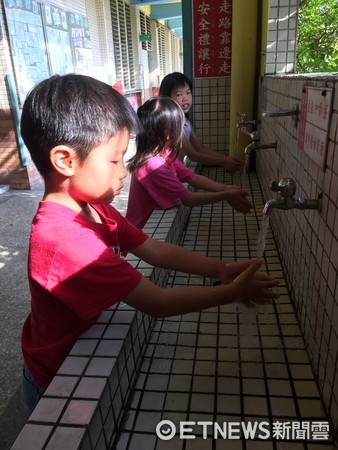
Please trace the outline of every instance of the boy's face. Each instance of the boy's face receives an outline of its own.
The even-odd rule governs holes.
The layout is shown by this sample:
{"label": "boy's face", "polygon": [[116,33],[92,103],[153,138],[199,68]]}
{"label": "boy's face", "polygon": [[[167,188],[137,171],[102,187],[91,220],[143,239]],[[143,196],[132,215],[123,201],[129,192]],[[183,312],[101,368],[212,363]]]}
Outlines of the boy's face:
{"label": "boy's face", "polygon": [[94,148],[90,153],[86,160],[82,164],[76,163],[76,169],[71,180],[71,184],[72,196],[77,198],[77,200],[83,201],[94,204],[106,204],[111,202],[120,192],[123,187],[123,180],[127,174],[127,170],[124,163],[124,156],[128,146],[130,136],[128,130],[122,130],[112,137],[106,143]]}
{"label": "boy's face", "polygon": [[188,113],[192,105],[192,92],[188,84],[186,84],[182,87],[180,87],[172,91],[170,97],[176,101],[181,107],[184,113]]}

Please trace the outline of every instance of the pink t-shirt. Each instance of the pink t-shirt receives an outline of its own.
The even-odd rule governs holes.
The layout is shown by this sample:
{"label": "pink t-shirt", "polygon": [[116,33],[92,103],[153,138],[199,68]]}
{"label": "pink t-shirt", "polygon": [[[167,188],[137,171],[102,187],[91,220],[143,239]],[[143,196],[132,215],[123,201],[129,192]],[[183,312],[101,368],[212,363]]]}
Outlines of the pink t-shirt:
{"label": "pink t-shirt", "polygon": [[28,261],[28,274],[31,296],[31,311],[24,324],[22,336],[22,347],[25,362],[35,381],[43,388],[47,387],[79,336],[96,322],[99,315],[110,306],[123,299],[138,285],[142,276],[137,270],[119,256],[120,251],[129,251],[139,246],[147,239],[147,235],[132,225],[110,205],[94,206],[103,223],[94,223],[71,209],[54,202],[42,201],[32,223]]}
{"label": "pink t-shirt", "polygon": [[157,207],[164,210],[179,205],[185,199],[192,193],[181,183],[190,181],[193,177],[194,173],[178,160],[168,159],[162,156],[154,156],[132,174],[126,218],[133,224],[139,228],[142,229],[153,211]]}

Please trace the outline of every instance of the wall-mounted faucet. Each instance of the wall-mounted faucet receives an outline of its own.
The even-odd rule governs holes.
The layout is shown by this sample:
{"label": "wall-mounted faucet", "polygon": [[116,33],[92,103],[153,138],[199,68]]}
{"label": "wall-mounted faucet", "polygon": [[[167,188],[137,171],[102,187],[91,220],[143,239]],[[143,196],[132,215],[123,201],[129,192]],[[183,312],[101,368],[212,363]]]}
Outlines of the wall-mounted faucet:
{"label": "wall-mounted faucet", "polygon": [[263,212],[264,215],[269,216],[274,209],[289,210],[294,209],[307,210],[311,210],[311,209],[320,211],[322,204],[322,194],[319,194],[317,199],[295,198],[294,195],[296,191],[296,184],[294,180],[290,178],[283,178],[277,183],[276,181],[272,181],[270,187],[271,191],[277,192],[277,198],[272,199],[267,202],[264,207]]}
{"label": "wall-mounted faucet", "polygon": [[251,140],[251,143],[246,146],[244,150],[245,160],[245,162],[243,170],[243,174],[244,174],[248,171],[250,163],[250,155],[253,149],[254,150],[267,149],[272,148],[276,149],[277,145],[277,142],[264,144],[259,144],[260,138],[260,132],[258,131],[248,132],[248,131],[245,127],[241,127],[240,129],[241,131],[249,136]]}
{"label": "wall-mounted faucet", "polygon": [[244,125],[250,125],[248,124],[254,125],[258,125],[260,122],[260,120],[249,120],[247,114],[245,113],[241,113],[237,112],[236,115],[241,118],[239,123],[237,123],[236,128],[239,128],[243,126]]}
{"label": "wall-mounted faucet", "polygon": [[248,155],[250,154],[252,150],[267,149],[272,148],[276,149],[277,145],[277,142],[264,144],[259,144],[260,138],[260,133],[257,131],[252,131],[254,132],[250,133],[251,143],[246,146],[244,150],[244,155]]}
{"label": "wall-mounted faucet", "polygon": [[266,144],[257,144],[260,140],[260,132],[258,131],[249,132],[245,126],[240,126],[240,131],[245,134],[249,136],[251,140],[251,143],[246,146],[244,152],[247,156],[251,153],[251,149],[252,150],[275,148],[276,150],[277,142]]}
{"label": "wall-mounted faucet", "polygon": [[273,118],[281,117],[292,116],[295,121],[295,125],[296,127],[298,123],[299,111],[299,107],[297,103],[292,109],[285,109],[275,110],[265,111],[262,113],[262,117],[264,118],[275,117]]}

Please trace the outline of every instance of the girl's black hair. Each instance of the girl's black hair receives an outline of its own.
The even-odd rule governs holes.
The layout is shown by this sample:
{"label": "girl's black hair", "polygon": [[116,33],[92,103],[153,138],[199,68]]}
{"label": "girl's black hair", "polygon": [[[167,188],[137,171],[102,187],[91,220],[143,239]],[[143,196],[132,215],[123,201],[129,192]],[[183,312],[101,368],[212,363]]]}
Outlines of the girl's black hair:
{"label": "girl's black hair", "polygon": [[24,102],[21,120],[21,133],[24,141],[39,172],[44,176],[51,172],[50,152],[55,146],[66,145],[75,150],[80,161],[84,162],[93,148],[104,143],[120,131],[126,130],[135,135],[139,129],[139,122],[136,114],[128,101],[108,84],[88,76],[73,74],[68,74],[63,76],[55,75],[39,83],[29,94]]}
{"label": "girl's black hair", "polygon": [[172,92],[178,88],[182,88],[183,87],[187,84],[192,92],[192,83],[190,79],[185,75],[179,72],[174,72],[165,76],[162,81],[159,90],[159,95],[162,96],[170,97]]}
{"label": "girl's black hair", "polygon": [[182,143],[182,137],[184,121],[184,114],[177,102],[168,97],[157,97],[148,100],[141,106],[137,109],[137,114],[144,130],[136,136],[136,153],[128,162],[127,166],[129,171],[133,172],[152,157],[160,154],[167,149],[169,150],[169,157],[175,158],[180,150]]}

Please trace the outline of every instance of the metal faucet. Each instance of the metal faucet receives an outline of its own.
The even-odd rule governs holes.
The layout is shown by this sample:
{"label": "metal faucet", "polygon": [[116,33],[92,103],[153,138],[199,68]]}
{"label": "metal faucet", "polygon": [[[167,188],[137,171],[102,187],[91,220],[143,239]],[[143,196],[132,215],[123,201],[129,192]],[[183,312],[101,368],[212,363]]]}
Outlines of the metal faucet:
{"label": "metal faucet", "polygon": [[244,125],[248,125],[250,124],[252,125],[256,125],[260,124],[260,120],[248,120],[248,117],[246,113],[241,113],[237,112],[236,115],[240,117],[240,121],[241,122],[237,123],[236,128],[240,128]]}
{"label": "metal faucet", "polygon": [[290,178],[283,178],[277,183],[276,181],[272,181],[270,185],[270,190],[276,192],[277,192],[277,198],[272,199],[266,202],[263,211],[263,215],[269,216],[273,209],[289,210],[293,209],[308,210],[316,210],[320,211],[322,204],[322,194],[319,194],[317,199],[295,198],[294,195],[296,191],[296,184],[294,180]]}
{"label": "metal faucet", "polygon": [[244,152],[245,155],[250,155],[251,151],[253,150],[268,149],[272,148],[276,149],[277,145],[277,142],[264,144],[258,144],[258,141],[253,140],[252,142],[245,147]]}
{"label": "metal faucet", "polygon": [[247,134],[250,136],[251,142],[251,143],[246,146],[244,150],[244,154],[246,155],[250,155],[251,151],[254,150],[264,149],[275,148],[275,150],[277,146],[277,142],[265,144],[258,144],[258,143],[260,139],[260,135],[259,131],[252,131],[254,132]]}

